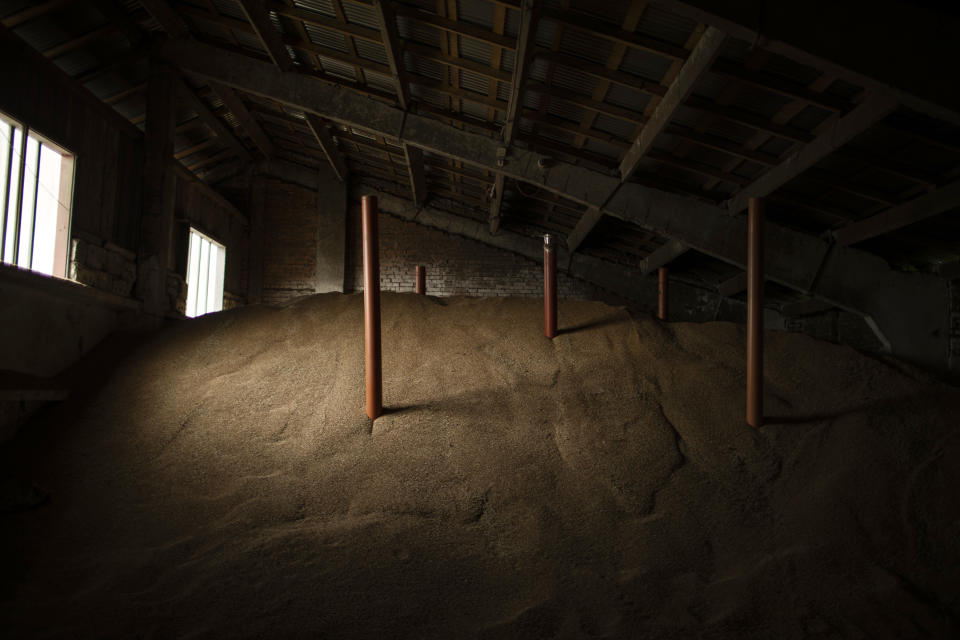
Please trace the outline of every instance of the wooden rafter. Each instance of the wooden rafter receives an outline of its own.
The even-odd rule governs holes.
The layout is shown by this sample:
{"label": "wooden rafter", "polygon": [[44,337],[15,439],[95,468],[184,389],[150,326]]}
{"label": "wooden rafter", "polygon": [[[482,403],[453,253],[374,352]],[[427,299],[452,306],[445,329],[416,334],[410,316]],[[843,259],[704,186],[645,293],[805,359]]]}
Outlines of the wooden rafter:
{"label": "wooden rafter", "polygon": [[688,247],[680,241],[674,240],[669,240],[655,251],[644,258],[641,267],[642,273],[647,274],[651,273],[671,262],[688,251]]}
{"label": "wooden rafter", "polygon": [[695,84],[710,66],[717,55],[725,39],[725,33],[711,26],[703,35],[645,126],[629,151],[624,155],[620,165],[621,180],[626,181],[633,174],[643,157],[651,150],[655,140],[667,126],[677,110],[691,93]]}
{"label": "wooden rafter", "polygon": [[247,149],[231,130],[222,122],[196,94],[192,88],[181,78],[177,78],[176,86],[181,97],[189,108],[195,112],[198,116],[213,132],[219,138],[232,149],[234,154],[247,160],[251,159],[250,153]]}
{"label": "wooden rafter", "polygon": [[851,245],[884,234],[955,208],[960,207],[960,181],[956,181],[901,205],[862,220],[850,224],[833,232],[837,243],[841,245]]}
{"label": "wooden rafter", "polygon": [[7,28],[11,29],[56,11],[64,7],[77,2],[79,0],[49,0],[45,2],[31,6],[6,16],[0,19],[0,24]]}
{"label": "wooden rafter", "polygon": [[[380,25],[381,39],[384,44],[387,60],[395,83],[398,103],[401,109],[406,110],[410,107],[410,92],[402,57],[402,53],[395,15],[390,0],[374,0],[374,10]],[[403,151],[409,176],[413,201],[418,208],[424,205],[427,195],[427,185],[424,173],[422,150],[403,143]]]}
{"label": "wooden rafter", "polygon": [[273,27],[266,8],[262,0],[238,0],[239,5],[261,43],[275,65],[283,71],[290,71],[293,67],[293,62],[284,44],[280,33]]}
{"label": "wooden rafter", "polygon": [[[234,94],[233,89],[214,82],[211,86],[229,110],[231,104],[240,112],[231,110],[237,121],[263,153],[268,157],[272,147],[259,125],[247,112],[240,98]],[[180,16],[170,6],[166,0],[141,0],[141,3],[171,37],[181,39],[193,39],[189,28]],[[252,156],[243,144],[220,120],[211,114],[209,110],[185,83],[180,83],[185,90],[184,94],[193,108],[219,136],[223,137],[228,144],[235,149],[238,155],[245,160],[251,160]]]}
{"label": "wooden rafter", "polygon": [[839,148],[896,109],[899,104],[892,95],[878,92],[870,96],[854,110],[836,122],[814,140],[793,153],[779,165],[739,191],[730,201],[728,205],[731,212],[738,213],[746,208],[749,198],[766,196],[796,177],[835,150]]}

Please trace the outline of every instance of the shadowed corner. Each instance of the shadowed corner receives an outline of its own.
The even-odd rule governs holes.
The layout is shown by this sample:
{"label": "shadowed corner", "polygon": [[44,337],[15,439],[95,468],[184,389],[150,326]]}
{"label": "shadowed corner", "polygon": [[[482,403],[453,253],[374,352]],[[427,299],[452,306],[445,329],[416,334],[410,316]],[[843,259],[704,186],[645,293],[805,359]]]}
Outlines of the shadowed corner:
{"label": "shadowed corner", "polygon": [[833,420],[841,414],[811,414],[809,415],[804,415],[786,416],[782,415],[764,416],[764,426],[800,424],[821,422]]}
{"label": "shadowed corner", "polygon": [[426,409],[431,407],[431,404],[423,403],[425,404],[420,404],[400,405],[388,407],[384,406],[380,417],[397,414],[410,413],[422,409]]}
{"label": "shadowed corner", "polygon": [[558,330],[558,335],[564,335],[608,326],[612,326],[627,321],[624,317],[617,315],[610,315],[598,319],[564,328]]}

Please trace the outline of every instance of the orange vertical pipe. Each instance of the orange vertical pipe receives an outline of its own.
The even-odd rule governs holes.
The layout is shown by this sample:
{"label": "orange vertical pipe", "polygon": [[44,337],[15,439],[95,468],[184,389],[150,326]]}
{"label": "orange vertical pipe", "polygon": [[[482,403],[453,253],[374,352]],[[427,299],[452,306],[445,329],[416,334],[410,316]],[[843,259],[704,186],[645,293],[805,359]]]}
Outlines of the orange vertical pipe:
{"label": "orange vertical pipe", "polygon": [[557,333],[557,286],[556,253],[553,239],[548,233],[544,238],[544,308],[545,336],[553,339]]}
{"label": "orange vertical pipe", "polygon": [[426,290],[425,275],[425,267],[418,264],[415,268],[415,294],[425,295]]}
{"label": "orange vertical pipe", "polygon": [[377,211],[377,198],[373,196],[362,196],[362,234],[364,281],[364,330],[366,397],[366,414],[372,420],[382,415],[381,326],[380,317],[380,290]]}
{"label": "orange vertical pipe", "polygon": [[662,321],[668,320],[668,267],[660,267],[658,270],[658,318]]}
{"label": "orange vertical pipe", "polygon": [[755,428],[763,425],[763,310],[764,276],[763,270],[765,201],[761,198],[750,198],[748,214],[747,315],[747,423]]}

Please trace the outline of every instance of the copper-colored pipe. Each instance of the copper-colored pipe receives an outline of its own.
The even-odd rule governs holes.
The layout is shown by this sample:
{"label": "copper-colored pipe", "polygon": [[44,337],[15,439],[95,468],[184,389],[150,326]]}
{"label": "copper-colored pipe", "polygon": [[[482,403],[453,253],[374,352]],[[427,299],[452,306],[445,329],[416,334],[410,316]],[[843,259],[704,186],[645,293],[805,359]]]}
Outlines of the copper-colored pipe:
{"label": "copper-colored pipe", "polygon": [[377,198],[373,196],[362,196],[362,230],[364,285],[364,330],[366,394],[366,414],[371,420],[379,417],[382,413],[381,327],[380,316],[380,290],[377,211]]}
{"label": "copper-colored pipe", "polygon": [[418,264],[415,268],[415,294],[425,295],[426,291],[425,271],[425,267]]}
{"label": "copper-colored pipe", "polygon": [[553,339],[557,333],[557,278],[555,245],[552,237],[548,233],[544,238],[544,306],[545,336]]}
{"label": "copper-colored pipe", "polygon": [[662,321],[667,321],[668,317],[668,267],[660,267],[658,270],[658,318]]}
{"label": "copper-colored pipe", "polygon": [[761,198],[750,198],[748,214],[747,317],[747,423],[755,428],[763,425],[763,308],[764,278],[763,267],[764,249],[763,245],[764,229],[765,201]]}

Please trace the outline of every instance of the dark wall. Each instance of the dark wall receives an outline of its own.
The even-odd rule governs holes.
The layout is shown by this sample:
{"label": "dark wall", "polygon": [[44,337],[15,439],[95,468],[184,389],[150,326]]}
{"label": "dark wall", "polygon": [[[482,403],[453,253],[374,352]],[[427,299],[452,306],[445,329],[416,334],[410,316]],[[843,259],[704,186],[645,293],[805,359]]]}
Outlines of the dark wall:
{"label": "dark wall", "polygon": [[[539,297],[543,295],[543,264],[522,256],[475,241],[401,219],[381,211],[378,218],[379,233],[381,288],[388,291],[409,292],[414,290],[415,265],[426,266],[427,292],[431,295],[443,295]],[[351,203],[348,219],[347,289],[355,291],[363,290],[363,281],[360,208],[358,203]],[[604,300],[612,297],[590,283],[558,273],[558,295],[563,298]]]}
{"label": "dark wall", "polygon": [[76,155],[72,221],[73,229],[85,232],[130,250],[135,250],[141,206],[141,169],[143,165],[143,140],[141,132],[69,78],[54,65],[5,28],[0,30],[0,109]]}
{"label": "dark wall", "polygon": [[249,225],[247,219],[231,204],[194,178],[178,174],[175,208],[174,248],[173,254],[176,258],[175,270],[182,277],[186,276],[189,242],[189,227],[193,227],[225,246],[226,258],[224,289],[234,296],[244,298],[247,289],[248,267],[248,244]]}
{"label": "dark wall", "polygon": [[711,22],[702,11],[730,22],[719,26],[734,36],[752,42],[756,37],[744,31],[743,27],[767,40],[779,41],[914,95],[954,109],[960,106],[960,84],[948,80],[940,65],[960,60],[960,41],[956,36],[960,26],[956,2],[926,2],[927,7],[901,0],[684,0],[685,8],[671,3],[671,9],[680,10],[696,21]]}

